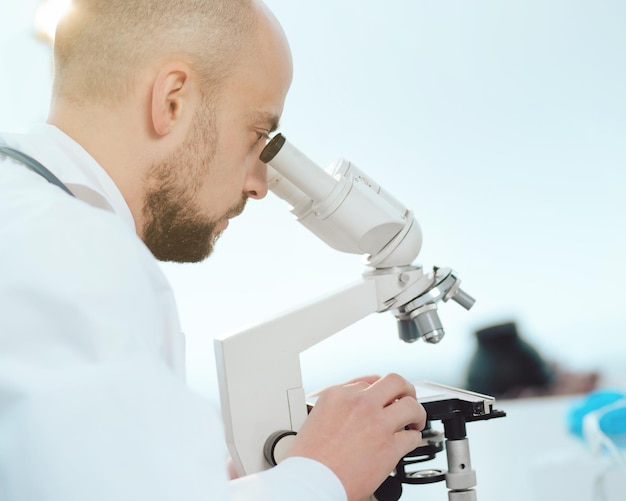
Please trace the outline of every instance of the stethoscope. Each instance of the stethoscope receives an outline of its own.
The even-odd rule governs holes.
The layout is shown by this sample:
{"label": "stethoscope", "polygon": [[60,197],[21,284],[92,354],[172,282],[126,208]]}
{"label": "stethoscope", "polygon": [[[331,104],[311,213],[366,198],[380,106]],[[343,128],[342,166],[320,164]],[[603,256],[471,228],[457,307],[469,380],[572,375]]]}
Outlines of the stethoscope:
{"label": "stethoscope", "polygon": [[57,186],[71,196],[75,196],[72,193],[57,177],[38,161],[22,152],[6,146],[0,146],[0,152],[14,159],[23,164],[34,172],[45,178],[49,182]]}

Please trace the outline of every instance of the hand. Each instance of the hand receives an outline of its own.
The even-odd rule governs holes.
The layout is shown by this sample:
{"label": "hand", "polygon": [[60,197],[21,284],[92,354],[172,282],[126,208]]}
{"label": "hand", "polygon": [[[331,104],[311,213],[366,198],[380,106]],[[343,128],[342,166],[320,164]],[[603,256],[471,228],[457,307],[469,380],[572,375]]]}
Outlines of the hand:
{"label": "hand", "polygon": [[316,460],[327,466],[338,476],[346,491],[349,501],[365,499],[372,494],[393,470],[400,459],[419,445],[421,440],[421,433],[426,421],[426,411],[417,401],[414,386],[397,374],[391,374],[384,377],[370,376],[329,388],[321,392],[315,405],[296,437],[288,456],[301,456]]}
{"label": "hand", "polygon": [[231,457],[228,457],[227,462],[227,471],[229,480],[234,480],[239,478],[239,475],[236,469],[234,462]]}

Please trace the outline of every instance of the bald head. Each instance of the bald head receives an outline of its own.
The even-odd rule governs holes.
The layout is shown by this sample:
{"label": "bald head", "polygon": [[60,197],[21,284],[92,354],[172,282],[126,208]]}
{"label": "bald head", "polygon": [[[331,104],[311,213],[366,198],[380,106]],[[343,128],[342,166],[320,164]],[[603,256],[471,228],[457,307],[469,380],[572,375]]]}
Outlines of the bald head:
{"label": "bald head", "polygon": [[196,70],[206,89],[230,76],[234,63],[254,39],[251,35],[257,27],[261,8],[252,0],[73,0],[72,8],[58,26],[54,48],[55,74],[54,97],[100,103],[118,101],[131,91],[138,71],[171,57],[184,59]]}
{"label": "bald head", "polygon": [[48,120],[83,147],[108,174],[122,194],[134,218],[137,233],[159,259],[193,261],[207,255],[216,236],[228,226],[228,219],[242,212],[242,200],[263,198],[267,192],[266,166],[258,159],[270,132],[275,129],[281,115],[292,76],[291,53],[284,33],[277,20],[260,0],[73,0],[73,7],[58,27],[55,42],[55,82]]}

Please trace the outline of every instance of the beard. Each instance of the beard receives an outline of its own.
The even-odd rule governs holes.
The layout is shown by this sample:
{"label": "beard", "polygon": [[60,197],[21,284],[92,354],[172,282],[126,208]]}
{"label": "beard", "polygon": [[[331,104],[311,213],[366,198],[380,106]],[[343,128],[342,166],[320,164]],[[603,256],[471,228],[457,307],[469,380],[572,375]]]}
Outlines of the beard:
{"label": "beard", "polygon": [[185,192],[170,186],[148,194],[145,201],[145,207],[149,207],[151,216],[144,230],[143,241],[157,260],[184,263],[193,263],[203,261],[213,252],[215,243],[222,234],[216,231],[216,227],[226,219],[238,215],[243,211],[247,198],[243,195],[239,204],[235,206],[226,214],[222,218],[216,219],[207,218],[199,214],[190,200],[182,200],[181,197]]}
{"label": "beard", "polygon": [[207,258],[213,251],[215,243],[221,234],[215,229],[227,219],[241,214],[248,198],[242,194],[241,200],[221,217],[211,218],[204,215],[194,201],[208,172],[215,154],[218,135],[212,110],[207,106],[203,106],[195,115],[191,135],[169,158],[149,169],[147,184],[149,188],[144,199],[143,213],[145,222],[142,239],[157,260],[184,263],[199,262]]}

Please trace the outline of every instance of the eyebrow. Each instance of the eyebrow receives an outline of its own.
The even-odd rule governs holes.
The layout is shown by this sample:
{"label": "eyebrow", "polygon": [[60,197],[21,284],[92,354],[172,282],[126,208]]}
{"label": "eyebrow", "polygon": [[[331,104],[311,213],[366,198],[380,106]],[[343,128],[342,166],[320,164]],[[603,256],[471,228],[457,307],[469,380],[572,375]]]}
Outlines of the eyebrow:
{"label": "eyebrow", "polygon": [[268,125],[268,132],[271,133],[276,131],[279,127],[279,116],[274,113],[258,110],[251,113],[251,119],[256,123],[261,122]]}

